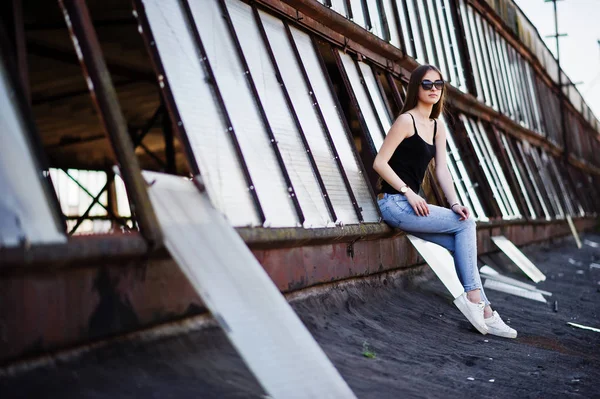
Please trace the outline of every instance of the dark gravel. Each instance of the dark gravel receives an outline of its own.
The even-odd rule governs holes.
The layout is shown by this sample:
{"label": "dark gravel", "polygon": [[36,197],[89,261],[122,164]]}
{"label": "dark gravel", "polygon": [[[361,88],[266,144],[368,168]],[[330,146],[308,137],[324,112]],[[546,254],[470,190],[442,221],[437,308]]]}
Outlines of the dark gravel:
{"label": "dark gravel", "polygon": [[[516,340],[479,335],[452,304],[450,296],[441,284],[426,267],[410,272],[382,275],[375,281],[354,281],[332,289],[326,294],[295,302],[293,306],[359,398],[427,398],[456,397],[527,398],[600,397],[600,333],[569,327],[567,321],[600,328],[600,269],[589,269],[590,262],[600,263],[600,249],[585,245],[580,251],[568,237],[562,240],[526,248],[524,252],[548,277],[537,286],[554,294],[546,304],[489,290],[487,294],[496,309],[520,334]],[[114,344],[85,354],[73,360],[8,377],[0,377],[0,398],[242,398],[263,397],[264,393],[219,329],[209,328],[151,342],[132,342]],[[501,272],[526,282],[527,278],[501,256],[492,256]],[[584,238],[600,243],[600,234],[588,234]],[[374,358],[364,357],[365,348],[374,354]],[[558,301],[558,312],[554,311],[554,300]]]}

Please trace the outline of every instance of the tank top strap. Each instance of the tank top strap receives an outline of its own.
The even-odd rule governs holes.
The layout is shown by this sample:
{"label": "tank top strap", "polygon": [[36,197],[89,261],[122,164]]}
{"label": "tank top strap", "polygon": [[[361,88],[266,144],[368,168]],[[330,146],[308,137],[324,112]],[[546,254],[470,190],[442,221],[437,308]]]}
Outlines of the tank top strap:
{"label": "tank top strap", "polygon": [[433,137],[435,143],[435,139],[437,131],[437,121],[438,120],[434,119],[434,132]]}
{"label": "tank top strap", "polygon": [[416,125],[415,120],[412,114],[407,112],[411,117],[412,119],[415,132],[415,134],[419,134],[418,133]]}

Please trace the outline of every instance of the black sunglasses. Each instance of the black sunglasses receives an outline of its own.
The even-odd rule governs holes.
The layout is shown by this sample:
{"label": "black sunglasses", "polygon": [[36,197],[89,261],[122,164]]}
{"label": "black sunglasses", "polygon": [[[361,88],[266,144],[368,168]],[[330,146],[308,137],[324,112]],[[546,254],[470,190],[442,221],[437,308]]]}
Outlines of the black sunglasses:
{"label": "black sunglasses", "polygon": [[429,80],[423,80],[421,83],[421,87],[425,90],[429,91],[430,90],[435,86],[436,89],[441,90],[443,89],[444,85],[444,81],[442,80],[437,80],[433,82]]}

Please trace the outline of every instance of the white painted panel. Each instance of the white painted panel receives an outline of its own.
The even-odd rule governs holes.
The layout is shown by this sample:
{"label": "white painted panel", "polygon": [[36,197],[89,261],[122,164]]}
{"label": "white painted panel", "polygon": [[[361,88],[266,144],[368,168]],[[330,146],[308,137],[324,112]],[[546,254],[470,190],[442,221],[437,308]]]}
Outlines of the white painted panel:
{"label": "white painted panel", "polygon": [[413,53],[410,37],[410,32],[407,18],[406,17],[406,8],[405,8],[402,0],[396,0],[396,5],[398,9],[398,13],[400,22],[401,32],[403,37],[404,43],[406,48],[404,50],[406,54],[413,58],[416,58],[416,54]]}
{"label": "white painted panel", "polygon": [[[453,140],[452,133],[443,119],[444,118],[440,118],[441,123],[443,123],[446,129],[445,129],[447,133],[446,138],[447,143],[450,150],[448,156],[453,159],[460,176],[460,179],[464,185],[470,200],[473,206],[473,211],[478,221],[487,221],[489,220],[485,214],[477,194],[474,189],[474,186],[470,178],[463,162],[461,158],[457,147]],[[455,185],[460,184],[455,181]]]}
{"label": "white painted panel", "polygon": [[378,117],[372,107],[369,100],[369,94],[361,82],[361,79],[354,61],[350,55],[343,52],[344,51],[339,51],[340,57],[349,81],[354,94],[368,130],[368,133],[371,138],[377,153],[382,146],[384,139],[384,132],[382,132],[378,122]]}
{"label": "white painted panel", "polygon": [[67,238],[59,228],[55,212],[51,207],[52,200],[42,186],[44,177],[35,160],[35,156],[26,137],[26,128],[23,118],[16,107],[16,94],[10,82],[2,60],[0,60],[0,247],[20,246],[23,241],[28,244],[42,244],[65,243]]}
{"label": "white painted panel", "polygon": [[432,242],[427,241],[413,235],[407,234],[407,238],[432,269],[440,280],[448,290],[454,298],[457,298],[465,292],[464,288],[458,278],[454,265],[454,260],[450,252],[441,246]]}
{"label": "white painted panel", "polygon": [[[426,60],[424,44],[421,40],[420,31],[421,27],[418,23],[417,15],[418,11],[414,7],[414,0],[406,0],[406,7],[408,11],[408,15],[411,21],[412,35],[413,36],[416,49],[416,53],[415,58],[420,64],[425,64]],[[416,1],[422,1],[418,0]]]}
{"label": "white painted panel", "polygon": [[155,183],[147,189],[165,239],[165,245],[226,335],[265,390],[273,398],[356,398],[351,390],[243,241],[234,229],[212,206],[206,195],[199,192],[191,181],[175,176],[149,172],[144,172],[144,178]]}
{"label": "white painted panel", "polygon": [[552,293],[547,291],[541,290],[535,287],[534,285],[521,282],[522,281],[506,276],[502,275],[496,272],[496,274],[490,273],[485,271],[484,266],[480,270],[481,276],[491,280],[493,280],[508,284],[514,286],[527,290],[537,292],[543,295],[548,296],[552,296]]}
{"label": "white painted panel", "polygon": [[345,17],[347,17],[346,7],[345,2],[345,0],[331,0],[331,9],[332,9]]}
{"label": "white painted panel", "polygon": [[268,14],[259,12],[272,49],[279,66],[282,77],[290,96],[311,151],[324,182],[325,187],[335,211],[338,219],[335,223],[352,224],[358,223],[358,219],[339,169],[334,159],[333,153],[326,137],[326,133],[317,116],[317,110],[314,105],[299,65],[288,38],[282,21]]}
{"label": "white painted panel", "polygon": [[391,0],[384,0],[382,1],[384,9],[383,13],[385,13],[389,30],[390,38],[390,43],[397,48],[401,48],[401,44],[400,37],[398,32],[398,28],[394,14],[394,8]]}
{"label": "white painted panel", "polygon": [[383,99],[383,95],[377,83],[375,74],[371,67],[365,63],[359,62],[358,64],[362,74],[370,96],[375,106],[375,108],[378,118],[382,125],[384,134],[388,132],[391,127],[391,118]]}
{"label": "white painted panel", "polygon": [[483,286],[486,289],[494,290],[525,298],[544,303],[548,303],[544,297],[541,293],[524,289],[519,287],[502,282],[489,279],[486,279]]}
{"label": "white painted panel", "polygon": [[503,236],[492,236],[491,239],[523,272],[535,282],[543,281],[547,278],[510,240]]}
{"label": "white painted panel", "polygon": [[145,10],[165,72],[191,146],[211,199],[216,208],[223,212],[234,226],[258,226],[260,222],[241,167],[241,161],[237,158],[230,135],[219,110],[217,101],[207,80],[191,30],[187,24],[185,15],[178,2],[167,2],[156,0],[144,0]]}
{"label": "white painted panel", "polygon": [[324,198],[306,150],[287,104],[282,88],[278,81],[266,47],[261,36],[250,6],[238,0],[227,0],[227,6],[251,72],[262,104],[268,119],[295,192],[302,209],[305,218],[304,227],[324,227],[335,222],[331,220]]}
{"label": "white painted panel", "polygon": [[578,249],[581,249],[582,245],[579,235],[575,226],[570,215],[566,215],[566,218],[568,222],[570,229],[573,235],[577,245]]}
{"label": "white painted panel", "polygon": [[382,25],[381,18],[377,4],[377,0],[366,0],[367,5],[369,13],[372,28],[370,32],[383,39],[383,29]]}
{"label": "white painted panel", "polygon": [[265,216],[265,227],[292,227],[300,225],[286,184],[259,113],[257,105],[246,78],[246,74],[236,53],[235,46],[218,5],[218,0],[191,0],[189,5],[214,72],[217,84],[220,89],[237,138]]}
{"label": "white painted panel", "polygon": [[510,146],[509,145],[503,132],[500,132],[500,136],[502,144],[506,151],[513,170],[517,178],[521,194],[525,200],[531,216],[535,219],[537,217],[529,196],[522,179],[519,169],[517,165]]}
{"label": "white painted panel", "polygon": [[350,0],[353,18],[351,20],[355,23],[364,28],[366,27],[365,15],[364,14],[362,6],[362,0]]}
{"label": "white painted panel", "polygon": [[362,208],[363,222],[379,222],[379,215],[377,206],[372,196],[366,179],[359,166],[359,161],[354,144],[350,140],[349,134],[341,120],[345,117],[335,104],[334,95],[330,89],[314,48],[308,35],[292,27],[292,33],[304,65],[306,69],[318,102],[346,174],[359,206]]}

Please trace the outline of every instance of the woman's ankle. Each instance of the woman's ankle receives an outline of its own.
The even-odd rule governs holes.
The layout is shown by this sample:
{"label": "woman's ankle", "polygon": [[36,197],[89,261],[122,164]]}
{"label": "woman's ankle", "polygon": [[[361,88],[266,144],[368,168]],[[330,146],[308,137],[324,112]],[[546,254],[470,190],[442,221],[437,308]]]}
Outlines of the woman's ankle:
{"label": "woman's ankle", "polygon": [[486,305],[484,309],[484,318],[489,318],[493,316],[493,310],[492,310],[490,305]]}
{"label": "woman's ankle", "polygon": [[469,301],[473,303],[478,303],[482,301],[481,296],[480,289],[475,289],[467,292],[467,297]]}

